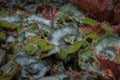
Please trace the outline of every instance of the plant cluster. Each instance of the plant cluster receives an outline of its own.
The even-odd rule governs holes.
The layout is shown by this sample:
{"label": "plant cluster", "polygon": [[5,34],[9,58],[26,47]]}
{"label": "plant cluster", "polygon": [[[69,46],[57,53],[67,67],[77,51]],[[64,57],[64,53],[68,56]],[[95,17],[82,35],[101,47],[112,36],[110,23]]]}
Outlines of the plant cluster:
{"label": "plant cluster", "polygon": [[120,0],[18,0],[1,0],[0,3],[0,80],[116,80],[120,79],[119,74],[120,76],[120,69],[119,71],[120,63],[120,33],[119,35],[120,29]]}

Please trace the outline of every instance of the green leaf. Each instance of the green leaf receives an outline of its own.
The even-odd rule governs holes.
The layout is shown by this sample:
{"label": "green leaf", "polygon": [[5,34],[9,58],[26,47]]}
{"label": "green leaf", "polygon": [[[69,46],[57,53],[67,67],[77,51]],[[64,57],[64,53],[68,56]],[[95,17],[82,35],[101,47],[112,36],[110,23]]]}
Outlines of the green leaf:
{"label": "green leaf", "polygon": [[81,42],[76,42],[72,47],[71,49],[67,50],[65,51],[70,54],[74,53],[83,45],[84,45],[85,42],[83,41],[79,41]]}
{"label": "green leaf", "polygon": [[42,51],[46,51],[50,50],[54,48],[54,45],[50,44],[49,44],[45,41],[41,39],[41,40],[38,41],[38,45],[41,47]]}
{"label": "green leaf", "polygon": [[26,45],[26,47],[25,45],[23,49],[28,52],[29,55],[34,55],[36,50],[37,50],[37,45],[34,44],[34,43],[30,43]]}
{"label": "green leaf", "polygon": [[0,80],[11,80],[11,77],[7,76],[8,77],[0,77]]}
{"label": "green leaf", "polygon": [[65,50],[61,50],[61,58],[64,60],[66,60],[68,55],[69,55]]}
{"label": "green leaf", "polygon": [[31,29],[34,30],[36,29],[37,25],[38,24],[34,23],[31,25]]}
{"label": "green leaf", "polygon": [[104,29],[106,34],[108,35],[113,33],[114,30],[113,30],[107,22],[103,22],[102,25],[103,30]]}
{"label": "green leaf", "polygon": [[49,43],[44,40],[39,38],[40,37],[35,36],[34,38],[33,36],[34,41],[35,39],[38,45],[39,47],[40,45],[41,50],[45,52],[46,51],[48,51],[54,48],[54,45],[52,44],[47,44]]}
{"label": "green leaf", "polygon": [[[4,61],[4,57],[5,59],[6,53],[5,55],[6,51],[1,49],[0,50],[0,64],[1,66]],[[1,71],[0,73],[1,75]]]}
{"label": "green leaf", "polygon": [[18,25],[11,23],[8,22],[3,20],[0,20],[0,26],[5,29],[11,31],[13,31],[20,27],[22,26],[19,24]]}
{"label": "green leaf", "polygon": [[12,77],[17,74],[20,70],[20,65],[19,65],[13,61],[9,61],[8,63],[3,66],[2,66],[0,70],[3,71],[3,75],[0,76],[0,80],[11,80]]}
{"label": "green leaf", "polygon": [[0,11],[0,16],[9,16],[5,13],[7,12]]}
{"label": "green leaf", "polygon": [[96,34],[92,33],[91,33],[86,36],[93,39],[94,39],[98,37]]}
{"label": "green leaf", "polygon": [[61,55],[62,59],[66,59],[69,54],[72,54],[76,52],[80,49],[80,47],[84,46],[86,43],[85,41],[81,41],[77,42],[73,45],[71,49],[67,50],[62,49],[61,51]]}
{"label": "green leaf", "polygon": [[0,35],[0,40],[1,40],[5,39],[6,35],[4,32],[1,32]]}
{"label": "green leaf", "polygon": [[83,22],[81,23],[89,25],[93,25],[97,24],[97,21],[89,18],[84,18],[80,20]]}
{"label": "green leaf", "polygon": [[94,40],[98,40],[100,38],[97,34],[91,33],[89,34],[85,37],[93,39]]}

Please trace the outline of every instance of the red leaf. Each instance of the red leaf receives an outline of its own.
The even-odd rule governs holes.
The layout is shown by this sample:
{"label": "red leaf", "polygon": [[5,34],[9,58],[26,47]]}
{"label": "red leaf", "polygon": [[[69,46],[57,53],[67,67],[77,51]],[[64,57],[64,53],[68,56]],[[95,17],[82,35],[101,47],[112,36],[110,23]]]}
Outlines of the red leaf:
{"label": "red leaf", "polygon": [[42,13],[42,16],[47,19],[52,20],[53,20],[57,12],[57,8],[52,8],[52,7],[48,5],[44,5],[42,6],[38,6],[36,10],[38,13]]}
{"label": "red leaf", "polygon": [[120,25],[116,26],[111,26],[111,27],[116,30],[114,31],[119,33],[120,31]]}
{"label": "red leaf", "polygon": [[104,77],[107,78],[112,77],[110,78],[114,77],[112,71],[110,69],[106,69],[104,73]]}
{"label": "red leaf", "polygon": [[110,19],[113,15],[113,5],[110,5],[113,3],[109,0],[75,0],[75,5],[77,5],[80,9],[86,13],[87,13],[88,16],[101,22],[106,21],[110,22],[109,21]]}
{"label": "red leaf", "polygon": [[8,0],[2,0],[4,1],[0,1],[0,8],[5,7],[6,7],[6,4],[10,1]]}
{"label": "red leaf", "polygon": [[111,1],[109,0],[75,0],[75,4],[82,10],[85,12],[94,13],[102,12],[108,10],[111,6]]}
{"label": "red leaf", "polygon": [[107,10],[102,12],[96,13],[94,13],[92,14],[96,17],[91,16],[91,18],[93,18],[101,22],[107,21],[110,22],[112,17],[114,13],[114,11],[112,10],[107,11],[109,10]]}
{"label": "red leaf", "polygon": [[106,69],[110,69],[115,77],[116,79],[117,80],[120,78],[120,64],[118,64],[114,62],[107,59],[105,59],[101,57],[97,56],[97,58],[103,68],[104,67]]}
{"label": "red leaf", "polygon": [[93,32],[99,34],[105,34],[105,30],[101,27],[101,23],[96,24],[91,26],[86,26],[85,30],[86,32],[87,33],[88,33],[92,32],[93,34]]}
{"label": "red leaf", "polygon": [[114,8],[114,14],[113,18],[111,22],[113,24],[120,23],[120,1],[119,1]]}
{"label": "red leaf", "polygon": [[42,13],[43,10],[51,7],[52,6],[46,5],[40,5],[42,6],[37,6],[36,11],[36,12],[41,13]]}
{"label": "red leaf", "polygon": [[73,71],[68,71],[66,72],[67,76],[79,78],[79,80],[81,76],[85,74],[84,72],[79,72],[72,70]]}
{"label": "red leaf", "polygon": [[110,0],[75,0],[75,4],[81,9],[85,12],[96,13],[104,11],[108,9],[110,5]]}
{"label": "red leaf", "polygon": [[57,11],[57,8],[51,8],[49,12],[48,13],[46,7],[42,12],[42,16],[47,19],[52,20],[53,20],[56,15]]}
{"label": "red leaf", "polygon": [[55,69],[51,69],[50,74],[52,75],[60,73],[59,71]]}

